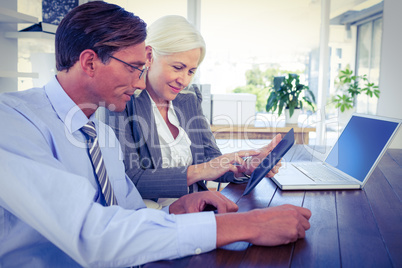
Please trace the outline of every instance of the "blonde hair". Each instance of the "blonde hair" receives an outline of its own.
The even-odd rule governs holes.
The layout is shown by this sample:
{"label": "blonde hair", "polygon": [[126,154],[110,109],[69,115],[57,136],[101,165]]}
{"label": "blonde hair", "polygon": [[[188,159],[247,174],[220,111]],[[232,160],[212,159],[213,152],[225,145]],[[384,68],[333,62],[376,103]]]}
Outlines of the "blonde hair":
{"label": "blonde hair", "polygon": [[174,53],[183,52],[198,48],[202,49],[198,64],[199,66],[205,57],[206,49],[205,42],[199,31],[189,22],[184,17],[175,15],[168,15],[160,18],[147,27],[147,37],[145,41],[146,46],[151,46],[155,58],[160,55],[170,55]]}

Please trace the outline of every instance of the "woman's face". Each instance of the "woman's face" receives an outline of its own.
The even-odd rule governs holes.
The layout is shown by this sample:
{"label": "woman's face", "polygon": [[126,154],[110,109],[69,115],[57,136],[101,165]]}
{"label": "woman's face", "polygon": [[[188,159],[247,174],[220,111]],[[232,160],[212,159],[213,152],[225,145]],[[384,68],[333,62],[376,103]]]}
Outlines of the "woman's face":
{"label": "woman's face", "polygon": [[160,56],[151,59],[147,75],[146,88],[155,103],[164,103],[175,99],[178,93],[182,91],[191,81],[196,71],[200,57],[201,51],[200,47],[192,50],[171,54],[173,55]]}

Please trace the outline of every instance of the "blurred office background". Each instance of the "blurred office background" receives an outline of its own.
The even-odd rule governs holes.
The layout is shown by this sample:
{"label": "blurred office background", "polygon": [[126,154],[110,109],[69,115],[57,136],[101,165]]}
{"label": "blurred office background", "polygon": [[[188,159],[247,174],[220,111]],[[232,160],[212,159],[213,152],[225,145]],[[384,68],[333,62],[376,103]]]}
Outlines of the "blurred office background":
{"label": "blurred office background", "polygon": [[[336,90],[336,79],[340,71],[349,68],[357,75],[367,75],[370,81],[379,85],[381,94],[379,99],[361,95],[356,102],[356,112],[381,115],[398,118],[402,118],[402,108],[399,103],[402,96],[399,80],[399,64],[402,60],[402,54],[399,44],[402,33],[399,28],[401,22],[402,0],[247,0],[147,0],[106,0],[118,4],[139,16],[149,24],[164,15],[175,14],[187,17],[201,32],[207,44],[207,54],[193,82],[202,89],[204,97],[204,112],[211,124],[217,111],[213,106],[223,99],[233,99],[232,111],[243,107],[241,114],[251,114],[248,123],[259,124],[265,120],[284,120],[276,114],[265,112],[264,95],[249,91],[247,96],[237,97],[236,89],[246,87],[251,74],[262,79],[262,90],[268,90],[272,85],[271,77],[288,73],[298,73],[301,81],[313,91],[317,100],[315,113],[305,112],[298,118],[301,125],[316,127],[317,131],[311,135],[311,144],[330,144],[339,133],[338,122],[339,112],[330,101]],[[0,0],[0,52],[3,60],[0,66],[0,92],[22,90],[35,86],[42,86],[55,73],[54,60],[54,34],[51,30],[31,32],[22,30],[39,23],[55,25],[70,8],[88,1],[84,0],[19,0],[12,1]],[[393,142],[392,147],[402,148],[402,133]]]}

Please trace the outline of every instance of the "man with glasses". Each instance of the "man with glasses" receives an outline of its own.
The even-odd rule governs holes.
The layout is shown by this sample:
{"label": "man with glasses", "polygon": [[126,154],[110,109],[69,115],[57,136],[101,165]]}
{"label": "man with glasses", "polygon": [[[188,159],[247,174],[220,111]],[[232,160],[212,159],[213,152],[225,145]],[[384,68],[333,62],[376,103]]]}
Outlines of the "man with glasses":
{"label": "man with glasses", "polygon": [[113,56],[110,56],[110,58],[112,58],[125,64],[133,69],[133,71],[136,70],[140,71],[139,76],[140,81],[144,76],[146,72],[145,72],[146,70],[145,65],[143,69],[139,69],[139,68],[124,61]]}
{"label": "man with glasses", "polygon": [[[95,119],[94,113],[100,105],[121,112],[135,90],[144,88],[145,45],[146,25],[142,20],[118,6],[99,1],[94,1],[77,7],[62,20],[56,34],[56,60],[58,73],[45,87],[19,92],[2,94],[0,98],[0,158],[0,267],[72,267],[85,266],[126,267],[163,259],[171,259],[204,252],[235,241],[247,241],[260,245],[277,245],[294,241],[305,236],[305,230],[309,228],[310,210],[289,205],[243,213],[229,213],[238,210],[235,204],[216,192],[195,193],[182,197],[164,211],[146,209],[141,197],[132,182],[125,176],[123,164],[119,157],[120,151],[119,144],[112,130]],[[208,205],[216,206],[218,212],[188,213],[202,211]],[[225,172],[236,167],[230,164],[220,168]],[[245,156],[248,152],[240,152],[238,156]]]}

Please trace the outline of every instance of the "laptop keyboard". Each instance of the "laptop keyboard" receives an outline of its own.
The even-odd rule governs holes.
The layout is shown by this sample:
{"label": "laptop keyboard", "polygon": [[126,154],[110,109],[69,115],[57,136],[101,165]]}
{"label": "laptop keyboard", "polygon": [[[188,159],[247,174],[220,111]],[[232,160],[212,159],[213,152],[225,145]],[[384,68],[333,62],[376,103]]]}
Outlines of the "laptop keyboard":
{"label": "laptop keyboard", "polygon": [[292,163],[292,165],[298,169],[300,171],[313,180],[317,182],[324,182],[337,181],[344,180],[342,181],[347,181],[347,179],[342,177],[323,165],[316,163]]}

